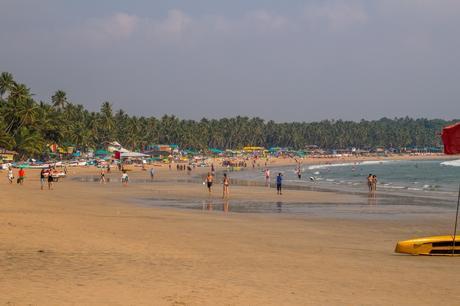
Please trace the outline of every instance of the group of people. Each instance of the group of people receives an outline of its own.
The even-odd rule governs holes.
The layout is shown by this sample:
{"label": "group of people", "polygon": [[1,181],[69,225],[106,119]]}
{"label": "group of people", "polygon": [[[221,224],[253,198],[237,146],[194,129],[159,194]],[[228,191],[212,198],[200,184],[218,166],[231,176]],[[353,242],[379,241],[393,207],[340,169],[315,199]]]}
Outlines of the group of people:
{"label": "group of people", "polygon": [[369,191],[371,192],[376,191],[377,187],[377,176],[372,174],[369,174],[367,178],[367,182]]}
{"label": "group of people", "polygon": [[[223,198],[228,198],[229,194],[229,189],[230,181],[228,176],[225,172],[223,175],[222,185],[223,183]],[[214,179],[215,174],[209,171],[204,182],[208,190],[209,195],[211,194],[212,190]]]}
{"label": "group of people", "polygon": [[[129,181],[129,177],[126,170],[124,168],[122,171],[121,181],[123,185],[123,186],[127,186]],[[106,171],[103,167],[100,172],[99,182],[104,184],[107,182],[106,175]],[[154,177],[154,172],[153,167],[150,171],[150,174],[152,181]],[[107,173],[111,171],[107,169]]]}
{"label": "group of people", "polygon": [[40,174],[40,184],[41,190],[43,190],[46,183],[48,184],[48,190],[52,190],[53,188],[54,178],[51,169],[41,169]]}
{"label": "group of people", "polygon": [[[24,183],[25,175],[25,170],[22,168],[20,168],[18,172],[18,177],[16,183],[21,185]],[[11,167],[8,168],[7,176],[9,183],[12,184],[14,180],[14,176],[13,171]]]}

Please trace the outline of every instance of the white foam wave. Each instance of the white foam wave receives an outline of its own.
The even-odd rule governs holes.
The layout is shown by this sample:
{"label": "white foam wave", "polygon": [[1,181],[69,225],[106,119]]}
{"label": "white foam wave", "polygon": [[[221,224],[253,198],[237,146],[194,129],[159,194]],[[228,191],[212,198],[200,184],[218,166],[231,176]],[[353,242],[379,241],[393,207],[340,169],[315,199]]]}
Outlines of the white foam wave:
{"label": "white foam wave", "polygon": [[460,167],[460,160],[449,160],[451,161],[446,161],[439,163],[443,166],[451,166]]}
{"label": "white foam wave", "polygon": [[379,164],[387,162],[388,161],[365,161],[361,162],[354,162],[344,163],[324,164],[320,164],[308,166],[309,171],[310,170],[323,169],[333,167],[342,167],[351,166],[368,165]]}

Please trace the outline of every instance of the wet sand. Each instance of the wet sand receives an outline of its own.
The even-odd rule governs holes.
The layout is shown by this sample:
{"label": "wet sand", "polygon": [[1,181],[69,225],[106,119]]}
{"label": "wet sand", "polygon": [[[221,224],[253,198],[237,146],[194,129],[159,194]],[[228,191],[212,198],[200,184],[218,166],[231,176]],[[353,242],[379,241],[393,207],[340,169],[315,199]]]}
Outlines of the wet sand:
{"label": "wet sand", "polygon": [[[28,178],[23,186],[8,185],[5,179],[0,182],[2,193],[0,200],[0,303],[14,305],[34,304],[41,305],[102,305],[416,305],[456,305],[459,297],[456,281],[460,272],[459,257],[416,257],[393,254],[396,241],[413,237],[448,234],[452,231],[452,219],[444,214],[414,215],[402,220],[398,218],[342,218],[332,215],[311,217],[307,214],[249,214],[226,212],[219,210],[180,210],[146,205],[143,199],[206,201],[208,195],[204,186],[191,181],[185,173],[158,168],[156,182],[147,182],[148,173],[136,169],[129,173],[133,183],[122,188],[117,171],[110,175],[112,182],[105,184],[80,182],[71,178],[98,174],[95,168],[70,170],[70,176],[58,183],[52,191],[40,191],[37,171],[27,171]],[[306,205],[345,205],[363,200],[350,195],[288,189],[281,197],[284,205],[299,203]],[[275,192],[264,187],[231,186],[230,201],[249,202],[262,204],[277,201]],[[211,197],[220,202],[221,186],[217,185]]]}

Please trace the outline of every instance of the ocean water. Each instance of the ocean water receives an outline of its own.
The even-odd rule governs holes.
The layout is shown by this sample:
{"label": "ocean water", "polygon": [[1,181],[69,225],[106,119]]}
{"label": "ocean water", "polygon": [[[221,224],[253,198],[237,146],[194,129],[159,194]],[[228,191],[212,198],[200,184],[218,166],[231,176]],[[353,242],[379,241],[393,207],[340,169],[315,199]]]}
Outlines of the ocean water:
{"label": "ocean water", "polygon": [[[293,166],[287,167],[276,167],[271,169],[271,183],[273,184],[278,171],[283,174],[285,186],[302,186],[330,190],[358,192],[368,192],[367,179],[368,174],[375,174],[378,179],[378,192],[401,195],[415,195],[436,198],[455,198],[458,192],[460,181],[460,160],[409,160],[407,161],[367,161],[356,163],[321,164],[313,165],[302,165],[302,179],[298,179]],[[231,174],[232,178],[241,179],[263,183],[264,179],[263,168],[258,171],[245,171]]]}

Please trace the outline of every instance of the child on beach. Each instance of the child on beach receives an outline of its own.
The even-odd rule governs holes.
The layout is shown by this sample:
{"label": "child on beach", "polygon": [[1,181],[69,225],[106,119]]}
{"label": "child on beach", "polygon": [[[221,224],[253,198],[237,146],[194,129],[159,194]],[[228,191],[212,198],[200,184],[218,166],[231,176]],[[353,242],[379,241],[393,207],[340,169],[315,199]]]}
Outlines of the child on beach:
{"label": "child on beach", "polygon": [[277,190],[277,194],[280,195],[282,195],[282,173],[279,173],[276,179]]}
{"label": "child on beach", "polygon": [[129,178],[128,179],[128,175],[126,171],[123,171],[123,173],[121,179],[123,186],[127,186]]}
{"label": "child on beach", "polygon": [[228,197],[229,195],[229,179],[226,173],[224,173],[223,182],[223,198]]}

